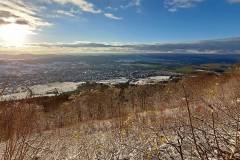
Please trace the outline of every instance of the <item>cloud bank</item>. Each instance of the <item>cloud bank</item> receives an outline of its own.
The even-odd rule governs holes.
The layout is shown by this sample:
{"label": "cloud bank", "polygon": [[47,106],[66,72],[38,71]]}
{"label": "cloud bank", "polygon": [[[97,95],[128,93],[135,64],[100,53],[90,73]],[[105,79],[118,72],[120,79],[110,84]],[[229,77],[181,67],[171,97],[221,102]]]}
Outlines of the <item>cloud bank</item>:
{"label": "cloud bank", "polygon": [[183,43],[179,43],[157,44],[159,43],[151,44],[136,44],[104,43],[82,42],[81,41],[72,43],[35,43],[29,44],[24,48],[16,48],[16,50],[7,48],[0,47],[0,53],[15,53],[21,54],[19,53],[52,54],[50,53],[57,54],[85,54],[89,53],[93,54],[102,53],[108,54],[106,53],[170,53],[168,54],[175,53],[199,53],[212,54],[216,53],[221,54],[240,54],[240,37],[238,38],[219,39],[215,40],[206,40],[194,42]]}

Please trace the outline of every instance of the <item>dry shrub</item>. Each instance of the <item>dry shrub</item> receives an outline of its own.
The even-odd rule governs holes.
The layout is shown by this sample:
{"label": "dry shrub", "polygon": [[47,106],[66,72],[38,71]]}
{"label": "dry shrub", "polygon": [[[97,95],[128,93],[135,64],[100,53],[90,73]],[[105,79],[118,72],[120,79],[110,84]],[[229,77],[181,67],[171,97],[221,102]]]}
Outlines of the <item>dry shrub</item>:
{"label": "dry shrub", "polygon": [[[235,76],[219,77],[215,78],[207,77],[202,79],[198,79],[198,81],[182,81],[182,103],[178,106],[182,111],[171,117],[173,119],[167,124],[169,125],[155,127],[154,130],[166,139],[166,144],[168,147],[163,151],[161,145],[157,150],[157,154],[160,159],[164,156],[169,155],[164,159],[203,159],[201,160],[210,159],[240,159],[240,132],[239,125],[240,113],[239,92],[240,85],[238,82],[239,77],[235,75]],[[172,148],[172,150],[169,154],[168,148]]]}
{"label": "dry shrub", "polygon": [[36,114],[33,106],[27,104],[23,105],[17,103],[12,106],[7,108],[1,112],[0,117],[1,142],[2,141],[4,141],[5,145],[4,149],[4,153],[2,155],[1,159],[6,160],[23,160],[28,158],[37,155],[39,149],[39,145],[42,145],[43,141],[38,141],[39,139],[39,135],[32,135],[35,133],[39,132],[38,127]]}

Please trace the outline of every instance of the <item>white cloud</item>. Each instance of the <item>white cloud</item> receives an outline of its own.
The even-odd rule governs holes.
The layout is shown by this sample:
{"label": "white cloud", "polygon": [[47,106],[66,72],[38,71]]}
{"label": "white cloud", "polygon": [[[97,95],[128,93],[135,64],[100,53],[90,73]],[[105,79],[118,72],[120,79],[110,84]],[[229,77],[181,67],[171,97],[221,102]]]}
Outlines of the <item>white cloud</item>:
{"label": "white cloud", "polygon": [[79,7],[82,11],[87,12],[93,13],[95,14],[103,12],[99,9],[98,9],[94,6],[95,5],[91,3],[86,1],[87,0],[47,0],[49,1],[57,3],[64,5],[70,3],[68,4],[72,4]]}
{"label": "white cloud", "polygon": [[189,8],[193,7],[197,4],[204,1],[205,0],[165,0],[165,7],[168,8],[169,11],[174,12],[180,9],[185,8]]}
{"label": "white cloud", "polygon": [[132,3],[136,6],[140,6],[141,4],[141,0],[133,0]]}
{"label": "white cloud", "polygon": [[59,15],[67,16],[72,17],[74,17],[77,16],[70,11],[60,10],[56,10],[55,13]]}
{"label": "white cloud", "polygon": [[123,17],[119,17],[112,15],[114,14],[108,13],[103,14],[108,18],[116,20],[121,20],[122,18]]}
{"label": "white cloud", "polygon": [[6,1],[0,1],[0,24],[4,25],[5,24],[13,23],[21,25],[27,25],[33,30],[38,29],[38,28],[43,26],[47,26],[52,25],[39,16],[39,10],[35,7],[28,3],[22,0],[8,0]]}
{"label": "white cloud", "polygon": [[130,0],[127,4],[119,6],[123,9],[125,9],[131,7],[140,7],[141,5],[141,0]]}
{"label": "white cloud", "polygon": [[[108,13],[101,10],[94,6],[95,5],[91,3],[86,1],[87,0],[48,0],[48,3],[57,3],[62,5],[71,4],[76,6],[80,8],[82,11],[87,12],[93,13],[96,14],[102,13],[105,17],[116,20],[121,20],[122,18],[123,17],[118,17],[112,14],[113,13]],[[67,16],[71,16],[72,17],[76,16],[75,12],[70,11],[60,10],[56,10],[55,13]],[[134,3],[134,5],[140,5],[140,0],[131,0],[132,3]]]}

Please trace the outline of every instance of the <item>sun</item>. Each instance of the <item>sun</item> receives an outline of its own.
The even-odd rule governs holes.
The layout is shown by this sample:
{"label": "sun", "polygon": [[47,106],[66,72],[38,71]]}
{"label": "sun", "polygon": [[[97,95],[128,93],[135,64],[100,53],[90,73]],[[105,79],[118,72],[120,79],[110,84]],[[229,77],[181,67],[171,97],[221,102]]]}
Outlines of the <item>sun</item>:
{"label": "sun", "polygon": [[9,24],[0,26],[0,40],[3,41],[4,45],[8,47],[22,47],[26,41],[27,37],[30,33],[31,32],[29,26],[16,24],[12,23],[13,24]]}

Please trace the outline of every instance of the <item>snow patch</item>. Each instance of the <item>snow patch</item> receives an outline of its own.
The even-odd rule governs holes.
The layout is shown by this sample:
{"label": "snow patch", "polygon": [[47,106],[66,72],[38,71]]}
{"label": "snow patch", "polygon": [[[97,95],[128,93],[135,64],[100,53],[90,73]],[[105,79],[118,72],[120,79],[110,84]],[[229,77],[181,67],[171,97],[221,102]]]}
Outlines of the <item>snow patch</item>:
{"label": "snow patch", "polygon": [[130,82],[130,84],[135,85],[140,85],[155,84],[161,82],[165,82],[170,80],[171,76],[153,76],[151,77],[143,78],[139,79],[136,81]]}
{"label": "snow patch", "polygon": [[95,83],[102,84],[113,85],[120,84],[124,84],[129,82],[129,79],[128,79],[124,77],[116,79],[105,80],[102,80]]}
{"label": "snow patch", "polygon": [[54,96],[57,94],[59,94],[74,91],[81,85],[85,83],[86,82],[76,82],[78,83],[72,82],[55,82],[57,83],[52,83],[41,85],[35,85],[29,88],[28,91],[17,93],[10,94],[8,95],[4,95],[0,97],[0,101],[20,100],[23,99],[30,98],[47,96],[49,97]]}

